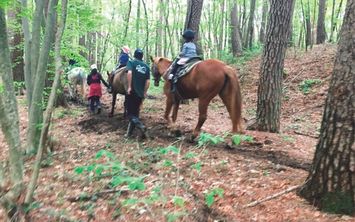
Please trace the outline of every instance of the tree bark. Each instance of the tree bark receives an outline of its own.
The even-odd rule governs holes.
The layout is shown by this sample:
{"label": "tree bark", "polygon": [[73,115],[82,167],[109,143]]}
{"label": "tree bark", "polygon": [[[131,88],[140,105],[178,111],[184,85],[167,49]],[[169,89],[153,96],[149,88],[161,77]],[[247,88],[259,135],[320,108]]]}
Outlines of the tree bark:
{"label": "tree bark", "polygon": [[162,44],[163,36],[163,24],[162,24],[164,12],[164,4],[163,0],[160,0],[158,5],[159,11],[159,20],[157,21],[156,28],[157,26],[156,34],[157,32],[156,41],[156,50],[155,55],[159,56],[163,56],[163,48]]}
{"label": "tree bark", "polygon": [[12,49],[11,52],[11,60],[13,65],[12,69],[13,73],[13,77],[14,81],[19,82],[23,82],[24,80],[24,63],[23,59],[24,51],[22,46],[23,38],[23,34],[21,31],[21,20],[20,16],[17,16],[20,14],[21,10],[16,3],[15,3],[12,10],[8,10],[8,20],[12,20],[13,24],[13,28],[10,33],[12,34],[10,40],[11,38],[10,44]]}
{"label": "tree bark", "polygon": [[236,1],[235,3],[234,1],[233,6],[231,13],[231,21],[232,37],[231,35],[232,51],[234,56],[240,56],[242,53],[242,42],[240,34],[240,30],[238,18],[238,9]]}
{"label": "tree bark", "polygon": [[321,44],[325,42],[326,38],[325,22],[326,4],[326,0],[319,0],[318,16],[317,25],[317,37],[316,42],[317,44]]}
{"label": "tree bark", "polygon": [[248,26],[247,30],[246,37],[245,47],[250,49],[252,48],[254,32],[254,22],[255,8],[256,0],[250,0],[250,11],[249,15]]}
{"label": "tree bark", "polygon": [[264,131],[275,132],[279,132],[280,128],[280,115],[281,109],[282,87],[283,68],[289,30],[293,12],[294,0],[285,1],[277,0],[270,0],[270,11],[267,29],[266,40],[263,53],[258,91],[257,114],[257,129]]}
{"label": "tree bark", "polygon": [[31,180],[28,186],[28,190],[26,195],[25,202],[28,204],[32,202],[33,195],[38,179],[40,166],[42,158],[43,151],[48,133],[55,102],[60,79],[60,75],[63,71],[61,58],[60,56],[61,40],[64,30],[67,12],[67,0],[62,0],[62,11],[61,20],[59,24],[55,38],[55,70],[56,68],[54,80],[49,98],[47,107],[44,116],[43,126],[41,130],[41,134],[40,139],[39,146],[37,151],[36,160],[34,164],[33,169]]}
{"label": "tree bark", "polygon": [[268,8],[268,0],[263,0],[262,13],[262,17],[260,29],[259,36],[259,41],[262,43],[264,43],[265,37],[266,22],[267,18]]}
{"label": "tree bark", "polygon": [[196,43],[197,49],[197,53],[198,55],[202,55],[203,53],[202,48],[199,41],[199,27],[202,11],[203,4],[203,0],[188,0],[188,5],[187,12],[186,16],[184,29],[190,29],[194,31],[195,33],[195,37],[194,42]]}
{"label": "tree bark", "polygon": [[350,0],[347,5],[347,9],[344,16],[344,20],[333,72],[324,110],[320,135],[312,165],[309,175],[303,187],[300,192],[301,196],[307,199],[310,203],[314,204],[322,209],[330,210],[329,206],[333,201],[338,207],[337,211],[331,211],[335,213],[345,213],[350,214],[354,213],[355,193],[355,149],[354,142],[355,132],[354,128],[355,124],[355,62],[354,58],[355,38],[355,2]]}
{"label": "tree bark", "polygon": [[[29,22],[27,17],[26,16],[22,16],[21,18],[22,22],[22,26],[24,37],[24,74],[26,90],[26,94],[27,104],[29,108],[31,104],[32,92],[32,85],[31,64],[31,54],[30,56],[31,48],[31,35],[29,27]],[[27,0],[21,0],[21,10],[24,15],[27,8]]]}
{"label": "tree bark", "polygon": [[31,46],[30,63],[31,69],[30,82],[31,82],[29,86],[26,86],[26,88],[31,89],[27,91],[27,93],[31,93],[30,95],[30,99],[29,103],[30,105],[29,109],[32,105],[32,99],[33,95],[34,81],[36,77],[40,53],[40,49],[41,25],[43,17],[44,1],[42,0],[35,0],[36,4],[35,12],[33,17],[32,28]]}
{"label": "tree bark", "polygon": [[44,84],[45,84],[46,71],[48,60],[49,55],[50,47],[53,41],[51,37],[54,30],[54,26],[56,18],[55,10],[58,0],[51,0],[50,2],[48,18],[46,22],[46,26],[44,40],[40,54],[38,66],[35,77],[32,99],[32,104],[30,108],[29,117],[29,123],[27,137],[27,152],[35,151],[39,144],[40,130],[43,117],[43,104],[42,104]]}
{"label": "tree bark", "polygon": [[[0,205],[6,209],[6,212],[11,212],[14,207],[16,208],[16,202],[19,196],[21,195],[23,187],[23,163],[21,151],[21,145],[19,129],[19,120],[17,104],[13,84],[13,79],[7,33],[5,14],[4,10],[0,7],[0,121],[1,129],[9,148],[9,164],[11,183],[11,189],[4,193],[0,192]],[[14,215],[7,215],[8,217],[12,217]]]}

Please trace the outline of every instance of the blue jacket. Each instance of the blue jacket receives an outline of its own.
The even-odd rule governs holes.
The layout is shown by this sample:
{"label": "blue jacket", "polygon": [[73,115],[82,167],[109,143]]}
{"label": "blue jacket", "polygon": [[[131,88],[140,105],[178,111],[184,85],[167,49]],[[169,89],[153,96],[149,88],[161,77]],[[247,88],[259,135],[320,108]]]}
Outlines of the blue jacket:
{"label": "blue jacket", "polygon": [[183,44],[183,46],[182,50],[180,54],[180,57],[188,57],[186,58],[196,57],[197,55],[196,49],[196,45],[192,42],[187,42]]}

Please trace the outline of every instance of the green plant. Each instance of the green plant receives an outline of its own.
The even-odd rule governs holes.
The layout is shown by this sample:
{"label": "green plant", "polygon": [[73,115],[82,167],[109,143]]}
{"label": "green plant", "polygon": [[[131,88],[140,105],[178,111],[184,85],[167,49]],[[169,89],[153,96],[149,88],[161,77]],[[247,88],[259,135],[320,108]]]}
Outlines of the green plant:
{"label": "green plant", "polygon": [[232,141],[233,144],[236,145],[240,145],[243,141],[248,142],[253,142],[254,140],[255,139],[251,136],[247,135],[234,134],[236,135],[234,135],[231,137]]}
{"label": "green plant", "polygon": [[317,79],[305,79],[307,80],[303,80],[301,84],[300,83],[299,88],[305,95],[308,94],[313,86],[321,83],[321,80]]}
{"label": "green plant", "polygon": [[211,206],[214,202],[216,196],[221,197],[219,198],[223,198],[224,190],[221,188],[215,188],[213,189],[205,195],[205,201],[207,206],[210,207],[211,207]]}
{"label": "green plant", "polygon": [[79,166],[74,169],[75,173],[80,175],[86,173],[90,179],[99,179],[105,176],[111,177],[110,186],[112,187],[116,187],[120,185],[127,184],[130,190],[145,190],[145,185],[143,181],[144,178],[130,176],[129,172],[124,165],[121,164],[116,158],[114,154],[106,150],[101,150],[96,153],[95,157],[96,161],[102,158],[105,158],[106,162],[102,163],[97,163],[95,162],[85,166]]}
{"label": "green plant", "polygon": [[215,145],[220,143],[225,141],[224,140],[223,137],[216,135],[218,136],[214,136],[208,133],[201,133],[198,139],[198,147],[199,147],[211,144],[211,145]]}

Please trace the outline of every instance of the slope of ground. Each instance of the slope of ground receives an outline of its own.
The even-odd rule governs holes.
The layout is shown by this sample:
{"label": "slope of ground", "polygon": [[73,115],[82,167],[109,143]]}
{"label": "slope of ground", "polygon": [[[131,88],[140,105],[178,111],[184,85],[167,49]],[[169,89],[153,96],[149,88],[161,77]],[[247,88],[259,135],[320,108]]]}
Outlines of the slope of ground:
{"label": "slope of ground", "polygon": [[[314,153],[323,106],[333,62],[335,47],[330,45],[321,45],[306,53],[289,50],[285,66],[285,93],[282,110],[282,133],[278,134],[250,131],[245,132],[254,138],[252,142],[243,142],[237,146],[230,146],[230,137],[226,134],[231,128],[228,113],[219,99],[214,99],[209,108],[209,115],[203,129],[207,136],[218,141],[218,137],[209,135],[225,135],[225,141],[214,145],[201,143],[189,143],[184,139],[197,123],[197,100],[181,106],[177,123],[182,132],[183,138],[177,138],[169,132],[162,117],[164,110],[164,95],[158,94],[144,102],[142,120],[148,126],[152,139],[141,142],[135,138],[127,140],[123,138],[127,124],[122,115],[122,99],[121,97],[114,118],[107,118],[111,96],[105,94],[103,100],[105,105],[102,115],[90,115],[84,107],[72,106],[68,109],[57,109],[51,132],[54,139],[54,153],[44,160],[40,175],[39,184],[35,195],[36,203],[30,212],[30,218],[34,221],[225,221],[354,221],[352,217],[322,213],[311,206],[292,192],[250,208],[242,208],[246,204],[284,190],[292,186],[302,184],[306,177]],[[255,116],[256,96],[260,59],[256,58],[238,69],[242,76],[244,115],[248,120]],[[299,86],[304,79],[320,79],[320,83],[311,88],[309,93],[305,95],[300,91]],[[20,101],[22,136],[25,131],[26,119],[26,110]],[[29,158],[26,162],[26,182],[31,171],[30,167],[34,160]],[[0,140],[1,147],[5,146],[1,135]],[[4,158],[5,150],[1,149],[1,157]]]}

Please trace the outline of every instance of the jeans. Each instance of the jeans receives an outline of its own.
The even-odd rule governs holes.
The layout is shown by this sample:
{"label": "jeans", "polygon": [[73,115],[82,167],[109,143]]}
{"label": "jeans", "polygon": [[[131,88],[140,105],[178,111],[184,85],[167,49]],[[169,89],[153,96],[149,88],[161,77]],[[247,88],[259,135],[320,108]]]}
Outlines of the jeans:
{"label": "jeans", "polygon": [[127,111],[127,115],[130,120],[132,118],[135,117],[139,118],[140,106],[142,102],[142,98],[136,95],[136,93],[132,90],[130,95],[126,95],[125,104],[126,102]]}
{"label": "jeans", "polygon": [[89,98],[90,102],[90,109],[92,112],[96,112],[95,111],[96,106],[97,108],[101,108],[100,97],[96,96],[93,96]]}

